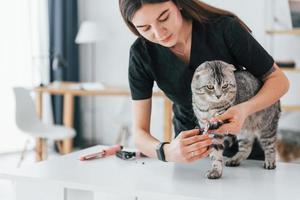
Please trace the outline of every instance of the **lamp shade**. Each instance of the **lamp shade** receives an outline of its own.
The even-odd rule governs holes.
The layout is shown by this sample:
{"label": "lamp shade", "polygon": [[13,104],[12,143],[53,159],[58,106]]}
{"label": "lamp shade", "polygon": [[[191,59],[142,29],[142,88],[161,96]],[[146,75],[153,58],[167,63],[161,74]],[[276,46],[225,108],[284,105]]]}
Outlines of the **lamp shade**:
{"label": "lamp shade", "polygon": [[75,41],[77,44],[92,43],[96,43],[97,41],[104,40],[106,36],[104,31],[99,29],[99,27],[97,23],[90,21],[84,21],[80,26],[79,30],[76,37]]}

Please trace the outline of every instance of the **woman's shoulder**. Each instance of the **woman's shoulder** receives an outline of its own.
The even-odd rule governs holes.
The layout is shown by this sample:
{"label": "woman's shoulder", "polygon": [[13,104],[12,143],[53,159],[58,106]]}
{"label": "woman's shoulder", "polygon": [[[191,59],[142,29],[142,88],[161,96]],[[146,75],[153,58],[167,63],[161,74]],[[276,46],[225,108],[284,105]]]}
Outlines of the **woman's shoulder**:
{"label": "woman's shoulder", "polygon": [[210,19],[208,22],[201,23],[201,22],[196,23],[197,30],[205,30],[206,33],[210,35],[211,34],[215,35],[217,34],[221,34],[222,36],[224,32],[229,32],[227,31],[235,28],[238,26],[240,26],[240,24],[237,18],[236,17],[228,16],[220,16],[218,17]]}
{"label": "woman's shoulder", "polygon": [[131,48],[131,49],[135,49],[140,47],[142,45],[143,41],[144,40],[140,37],[136,38],[136,40],[132,43]]}
{"label": "woman's shoulder", "polygon": [[214,17],[204,22],[201,22],[194,20],[194,22],[198,28],[200,26],[205,27],[226,27],[232,25],[230,24],[238,23],[238,21],[237,17],[229,16],[217,16],[219,17]]}
{"label": "woman's shoulder", "polygon": [[144,53],[148,47],[149,45],[147,41],[143,38],[142,37],[138,37],[133,43],[134,44],[132,44],[130,49],[131,53],[137,53],[142,52]]}
{"label": "woman's shoulder", "polygon": [[140,60],[143,62],[148,63],[151,61],[151,57],[153,53],[156,49],[154,48],[155,44],[150,42],[145,39],[141,37],[138,37],[133,43],[131,46],[130,51],[130,56]]}
{"label": "woman's shoulder", "polygon": [[151,64],[153,59],[152,57],[153,51],[154,51],[152,47],[153,45],[145,39],[140,37],[138,37],[133,43],[130,48],[130,52],[129,59],[130,62],[134,62],[138,63],[142,65],[146,68],[151,68]]}
{"label": "woman's shoulder", "polygon": [[219,26],[220,27],[225,28],[232,25],[233,24],[234,24],[238,23],[238,19],[236,17],[230,16],[219,16],[219,17],[211,21],[211,24],[215,26]]}

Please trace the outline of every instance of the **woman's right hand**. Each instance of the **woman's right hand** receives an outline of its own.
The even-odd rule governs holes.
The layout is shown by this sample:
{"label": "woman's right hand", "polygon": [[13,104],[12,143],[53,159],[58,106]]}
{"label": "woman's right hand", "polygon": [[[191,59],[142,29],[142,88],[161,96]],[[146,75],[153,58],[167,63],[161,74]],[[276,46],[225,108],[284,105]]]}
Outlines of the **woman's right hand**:
{"label": "woman's right hand", "polygon": [[207,134],[203,135],[199,135],[199,129],[191,129],[193,130],[183,131],[169,144],[166,144],[164,147],[165,156],[167,161],[172,162],[185,163],[189,163],[203,158],[207,156],[208,156],[211,151],[209,147],[212,143],[212,139],[208,137],[208,135]]}

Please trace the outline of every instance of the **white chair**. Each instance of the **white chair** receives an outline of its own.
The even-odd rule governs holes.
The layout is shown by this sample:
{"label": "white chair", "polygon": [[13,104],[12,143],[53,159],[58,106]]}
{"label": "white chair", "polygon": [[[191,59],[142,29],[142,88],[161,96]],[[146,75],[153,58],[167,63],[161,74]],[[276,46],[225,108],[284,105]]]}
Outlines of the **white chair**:
{"label": "white chair", "polygon": [[[39,161],[47,159],[47,140],[52,140],[57,141],[65,139],[73,138],[76,134],[75,129],[71,128],[61,125],[49,125],[42,122],[38,117],[36,113],[35,108],[34,102],[30,95],[30,90],[22,87],[15,87],[13,88],[15,96],[16,113],[15,118],[17,127],[23,132],[28,134],[36,138],[36,160]],[[60,152],[61,150],[60,142],[57,142]],[[26,149],[24,149],[21,158],[22,158]]]}

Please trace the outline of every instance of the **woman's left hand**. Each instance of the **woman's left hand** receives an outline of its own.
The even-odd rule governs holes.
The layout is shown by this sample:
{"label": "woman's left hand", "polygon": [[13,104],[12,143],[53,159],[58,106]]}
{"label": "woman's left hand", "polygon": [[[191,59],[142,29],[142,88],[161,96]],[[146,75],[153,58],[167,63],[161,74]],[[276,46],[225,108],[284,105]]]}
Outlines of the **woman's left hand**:
{"label": "woman's left hand", "polygon": [[248,117],[249,113],[248,115],[246,104],[242,103],[231,107],[225,112],[221,115],[214,117],[211,121],[219,120],[223,121],[227,120],[230,122],[225,124],[224,124],[216,130],[210,131],[209,132],[221,134],[228,133],[232,134],[236,134],[240,133],[241,130],[245,120]]}

